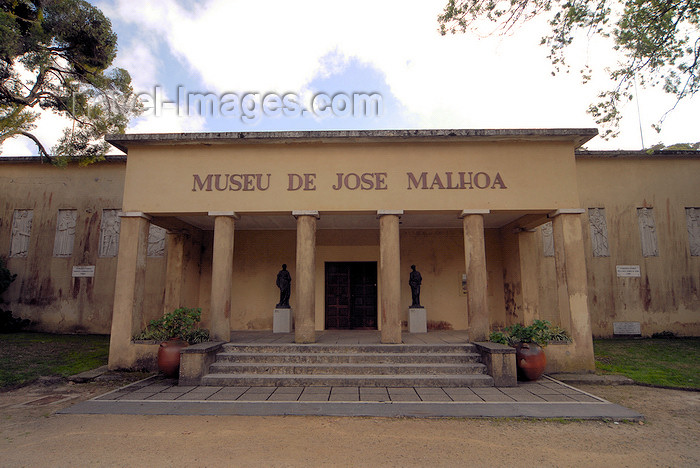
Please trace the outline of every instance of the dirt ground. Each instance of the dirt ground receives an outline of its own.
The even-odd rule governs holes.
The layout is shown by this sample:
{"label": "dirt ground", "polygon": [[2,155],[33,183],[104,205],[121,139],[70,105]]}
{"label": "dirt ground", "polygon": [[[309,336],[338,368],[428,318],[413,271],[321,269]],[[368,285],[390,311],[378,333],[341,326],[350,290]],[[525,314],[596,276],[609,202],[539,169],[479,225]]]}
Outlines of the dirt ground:
{"label": "dirt ground", "polygon": [[119,382],[104,383],[35,385],[0,394],[0,467],[51,466],[61,467],[90,466],[267,466],[521,466],[700,467],[700,393],[633,386],[581,386],[586,391],[637,410],[647,417],[643,424],[594,421],[545,421],[502,419],[416,419],[305,417],[62,415],[54,414],[57,410],[117,387]]}

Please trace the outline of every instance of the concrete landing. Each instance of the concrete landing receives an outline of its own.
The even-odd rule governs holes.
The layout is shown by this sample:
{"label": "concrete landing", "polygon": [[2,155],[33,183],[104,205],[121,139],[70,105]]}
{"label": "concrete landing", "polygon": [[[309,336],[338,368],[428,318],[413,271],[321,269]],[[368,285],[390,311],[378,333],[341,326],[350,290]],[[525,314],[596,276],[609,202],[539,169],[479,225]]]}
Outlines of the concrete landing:
{"label": "concrete landing", "polygon": [[62,414],[245,415],[269,416],[274,415],[364,416],[369,417],[455,417],[486,418],[499,417],[632,420],[643,420],[643,415],[547,377],[533,383],[520,383],[518,387],[456,388],[396,387],[331,387],[317,386],[295,387],[243,387],[177,386],[174,380],[152,377],[62,410]]}

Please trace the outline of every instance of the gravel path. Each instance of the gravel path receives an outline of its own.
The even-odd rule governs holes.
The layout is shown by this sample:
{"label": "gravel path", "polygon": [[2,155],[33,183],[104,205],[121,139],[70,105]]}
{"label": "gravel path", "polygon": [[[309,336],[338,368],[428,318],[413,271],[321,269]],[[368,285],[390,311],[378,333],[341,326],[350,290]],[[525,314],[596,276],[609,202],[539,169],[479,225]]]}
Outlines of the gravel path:
{"label": "gravel path", "polygon": [[56,415],[57,410],[123,385],[124,381],[80,384],[51,383],[31,386],[0,394],[0,466],[220,466],[606,466],[625,467],[653,466],[700,467],[700,393],[632,386],[579,386],[585,391],[636,410],[647,416],[644,423],[619,423],[595,421],[544,421],[501,419],[413,419],[313,417],[171,416]]}

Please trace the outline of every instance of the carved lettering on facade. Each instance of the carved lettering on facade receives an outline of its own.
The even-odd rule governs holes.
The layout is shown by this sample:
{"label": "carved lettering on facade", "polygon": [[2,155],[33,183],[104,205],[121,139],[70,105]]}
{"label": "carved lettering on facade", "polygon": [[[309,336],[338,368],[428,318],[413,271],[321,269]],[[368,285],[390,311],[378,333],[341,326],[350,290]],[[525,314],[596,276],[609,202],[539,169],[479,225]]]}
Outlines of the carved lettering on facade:
{"label": "carved lettering on facade", "polygon": [[686,209],[686,219],[690,252],[691,256],[700,256],[700,207],[690,207]]}
{"label": "carved lettering on facade", "polygon": [[120,219],[118,215],[118,210],[114,209],[106,209],[102,211],[102,217],[100,229],[99,257],[113,257],[117,256],[118,250],[120,226]]}
{"label": "carved lettering on facade", "polygon": [[[406,190],[465,190],[504,189],[508,188],[499,172],[494,173],[468,171],[452,172],[406,172],[407,180]],[[237,191],[265,191],[269,189],[273,179],[272,174],[253,173],[227,174],[193,174],[192,192]],[[389,190],[389,176],[387,172],[337,172],[332,182],[324,181],[323,186],[335,191],[346,190],[354,191]],[[317,191],[318,183],[316,173],[287,173],[286,191]]]}
{"label": "carved lettering on facade", "polygon": [[77,218],[77,210],[68,209],[66,210],[58,210],[57,221],[54,245],[53,256],[56,257],[71,257],[73,252],[74,243]]}
{"label": "carved lettering on facade", "polygon": [[640,233],[642,251],[643,257],[654,257],[659,255],[657,238],[653,213],[653,208],[637,208],[639,229]]}
{"label": "carved lettering on facade", "polygon": [[461,190],[470,189],[508,189],[499,172],[493,177],[485,172],[455,172],[433,173],[423,172],[416,176],[413,172],[407,172],[407,190],[417,189],[426,190],[444,189],[453,190],[457,189]]}
{"label": "carved lettering on facade", "polygon": [[13,215],[11,240],[9,257],[26,257],[28,253],[33,216],[33,210],[15,210]]}
{"label": "carved lettering on facade", "polygon": [[149,257],[164,257],[165,253],[165,244],[166,230],[158,226],[151,224],[149,228],[147,255]]}
{"label": "carved lettering on facade", "polygon": [[296,191],[301,189],[304,191],[315,191],[316,187],[315,183],[316,175],[315,173],[307,173],[305,174],[288,174],[289,184],[287,190],[290,191]]}
{"label": "carved lettering on facade", "polygon": [[588,210],[590,230],[593,257],[608,257],[610,256],[607,225],[605,215],[605,208],[589,208]]}
{"label": "carved lettering on facade", "polygon": [[386,180],[387,176],[387,173],[384,172],[380,173],[364,173],[360,174],[354,173],[337,173],[337,183],[331,187],[335,191],[343,189],[354,190],[387,190]]}
{"label": "carved lettering on facade", "polygon": [[543,247],[543,253],[545,257],[554,257],[554,243],[552,222],[551,221],[542,225],[541,228]]}
{"label": "carved lettering on facade", "polygon": [[247,173],[243,174],[207,174],[205,177],[198,174],[193,174],[193,184],[192,191],[264,191],[268,190],[270,186],[271,174],[253,173]]}

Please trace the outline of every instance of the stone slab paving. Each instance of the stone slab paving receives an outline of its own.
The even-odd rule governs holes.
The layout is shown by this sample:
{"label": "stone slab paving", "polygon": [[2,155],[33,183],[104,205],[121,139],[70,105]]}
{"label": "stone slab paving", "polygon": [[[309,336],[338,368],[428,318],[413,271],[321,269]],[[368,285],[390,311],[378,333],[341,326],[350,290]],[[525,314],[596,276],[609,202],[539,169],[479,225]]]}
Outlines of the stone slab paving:
{"label": "stone slab paving", "polygon": [[178,386],[176,380],[159,378],[155,376],[64,409],[60,413],[69,414],[247,415],[315,415],[338,416],[414,417],[484,417],[551,418],[631,420],[642,420],[644,416],[634,411],[607,401],[546,376],[537,382],[520,384],[516,387],[431,388],[419,387],[338,387],[318,386],[296,387],[232,387]]}

